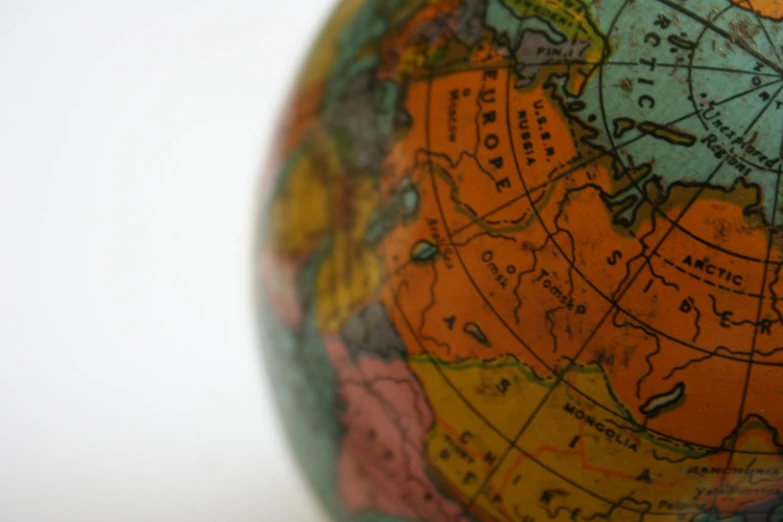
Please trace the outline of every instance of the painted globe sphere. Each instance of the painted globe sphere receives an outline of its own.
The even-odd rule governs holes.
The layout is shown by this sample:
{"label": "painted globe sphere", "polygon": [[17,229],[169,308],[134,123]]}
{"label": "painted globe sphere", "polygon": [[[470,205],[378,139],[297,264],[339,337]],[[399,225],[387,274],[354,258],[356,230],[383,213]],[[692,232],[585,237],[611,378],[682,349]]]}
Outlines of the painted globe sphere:
{"label": "painted globe sphere", "polygon": [[783,521],[783,201],[783,1],[762,0],[344,0],[316,41],[286,106],[260,196],[254,267],[264,352],[284,424],[307,477],[333,520],[350,522]]}

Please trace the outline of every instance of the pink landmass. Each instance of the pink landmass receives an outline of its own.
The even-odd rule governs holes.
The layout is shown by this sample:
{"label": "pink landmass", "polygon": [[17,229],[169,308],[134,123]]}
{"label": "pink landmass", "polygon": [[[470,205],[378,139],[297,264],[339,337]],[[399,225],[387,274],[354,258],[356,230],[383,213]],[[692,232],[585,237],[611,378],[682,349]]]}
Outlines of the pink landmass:
{"label": "pink landmass", "polygon": [[338,466],[340,494],[345,507],[352,513],[369,510],[397,517],[436,522],[467,521],[459,507],[439,493],[425,472],[425,437],[433,421],[432,414],[420,385],[402,360],[387,362],[373,357],[361,356],[353,361],[341,339],[335,337],[326,340],[326,348],[337,372],[340,393],[345,409],[341,418],[345,429]]}
{"label": "pink landmass", "polygon": [[302,318],[302,306],[296,290],[296,280],[301,268],[300,263],[264,251],[258,258],[258,274],[263,290],[271,301],[277,316],[287,327],[293,328],[299,325]]}

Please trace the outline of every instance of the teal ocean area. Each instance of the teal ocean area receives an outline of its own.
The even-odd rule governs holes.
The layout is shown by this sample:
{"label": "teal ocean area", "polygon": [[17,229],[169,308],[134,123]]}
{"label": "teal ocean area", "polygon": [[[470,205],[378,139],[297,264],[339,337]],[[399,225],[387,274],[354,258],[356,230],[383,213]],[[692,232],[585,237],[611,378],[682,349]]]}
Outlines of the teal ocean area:
{"label": "teal ocean area", "polygon": [[[645,2],[601,2],[598,6],[600,22],[613,44],[611,52],[580,100],[584,105],[583,114],[594,118],[599,135],[594,142],[617,156],[619,173],[647,164],[652,166],[646,179],[639,179],[623,193],[614,195],[617,202],[633,195],[640,204],[645,196],[645,185],[653,179],[665,190],[675,185],[705,185],[730,190],[739,183],[758,188],[758,202],[747,201],[748,208],[759,207],[768,223],[772,222],[775,209],[777,179],[783,165],[780,158],[783,147],[783,69],[777,48],[783,46],[783,31],[778,24],[718,0],[705,0],[688,6],[694,16],[686,16],[666,2],[656,2],[652,8]],[[764,29],[749,33],[740,41],[727,43],[727,37],[735,38],[735,28],[744,24],[751,28],[762,24]],[[712,25],[704,26],[708,17]],[[636,40],[640,45],[627,45]]]}
{"label": "teal ocean area", "polygon": [[261,292],[259,296],[259,318],[266,336],[263,340],[264,352],[280,415],[295,454],[311,485],[326,510],[337,522],[408,522],[401,519],[375,513],[362,513],[351,517],[341,506],[338,488],[339,480],[337,468],[342,432],[339,416],[341,410],[335,373],[319,334],[313,315],[315,280],[318,267],[328,251],[327,247],[311,260],[301,274],[299,284],[302,302],[310,303],[300,329],[293,331],[275,317],[273,306]]}

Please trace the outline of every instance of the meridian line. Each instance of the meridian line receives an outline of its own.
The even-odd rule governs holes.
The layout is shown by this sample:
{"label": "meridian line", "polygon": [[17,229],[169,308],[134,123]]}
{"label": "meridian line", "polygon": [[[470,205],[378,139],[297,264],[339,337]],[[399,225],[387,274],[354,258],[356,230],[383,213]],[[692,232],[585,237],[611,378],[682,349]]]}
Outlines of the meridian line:
{"label": "meridian line", "polygon": [[[478,216],[471,222],[454,229],[453,236],[459,235],[466,230],[473,227],[480,221],[484,221],[489,217],[515,204],[526,197],[564,178],[606,156],[613,156],[620,150],[648,136],[647,134],[641,134],[637,136],[575,164],[561,173],[550,178],[546,181],[538,185],[527,190],[492,210],[480,216]],[[775,81],[760,85],[747,90],[715,103],[714,106],[717,107],[758,90],[778,83],[783,82],[782,78]],[[667,126],[673,125],[697,115],[701,111],[694,111],[665,124]]]}
{"label": "meridian line", "polygon": [[[761,325],[761,317],[767,289],[767,279],[770,265],[769,261],[771,256],[775,233],[775,229],[778,213],[778,204],[781,186],[781,178],[783,178],[783,167],[780,167],[777,175],[772,216],[770,217],[769,236],[767,245],[766,260],[764,264],[760,294],[754,330],[752,340],[749,360],[741,397],[741,401],[736,428],[736,433],[731,445],[726,467],[729,468],[732,464],[739,438],[739,433],[745,413],[747,398],[752,371],[754,365],[753,361],[757,346],[759,332]],[[721,487],[725,483],[726,475],[721,478]],[[783,154],[783,137],[781,140],[780,150]]]}
{"label": "meridian line", "polygon": [[743,137],[747,135],[748,133],[755,125],[767,110],[783,89],[783,86],[781,86],[765,105],[762,110],[761,110],[750,124],[743,134]]}
{"label": "meridian line", "polygon": [[[751,344],[750,356],[744,384],[741,397],[741,401],[736,428],[737,432],[732,443],[726,468],[730,468],[736,451],[736,447],[739,437],[739,433],[744,415],[751,375],[754,364],[753,359],[755,354],[759,332],[761,328],[761,319],[764,301],[769,265],[765,263],[762,278],[761,289],[754,331]],[[781,180],[783,173],[779,172],[777,178],[775,192],[775,211],[769,229],[769,237],[767,249],[767,260],[771,255],[773,242],[779,192],[781,187]],[[721,483],[725,480],[725,474]]]}
{"label": "meridian line", "polygon": [[[633,283],[648,265],[651,259],[675,229],[676,225],[698,199],[704,189],[723,166],[725,160],[722,160],[695,194],[689,202],[685,205],[675,221],[661,238],[646,258],[645,262],[633,275],[624,288],[584,341],[581,346],[561,371],[556,373],[555,380],[535,409],[528,417],[518,433],[490,471],[475,495],[468,501],[466,509],[470,510],[474,505],[510,453],[516,446],[523,435],[559,385],[564,381],[564,377],[586,349],[606,321],[616,310],[617,304],[632,286]],[[516,339],[522,341],[490,303],[476,284],[466,267],[459,251],[455,247],[455,253],[466,274],[486,304]],[[509,70],[507,86],[506,106],[506,116],[509,140],[511,139],[512,131],[509,117],[510,103],[511,80],[513,71]],[[554,241],[534,203],[531,198],[533,209],[548,237],[565,256],[559,245]],[[517,155],[513,145],[511,148],[520,181],[526,187]],[[450,239],[453,244],[453,237],[449,230],[441,207],[441,214]],[[435,195],[440,207],[440,198],[435,190]]]}
{"label": "meridian line", "polygon": [[[389,285],[390,290],[394,298],[395,305],[400,312],[401,318],[419,346],[433,365],[437,373],[443,378],[445,383],[483,423],[492,430],[499,438],[508,443],[512,442],[468,400],[459,389],[446,375],[442,368],[441,363],[423,344],[420,339],[400,303],[399,298],[394,289]],[[675,517],[682,515],[694,515],[703,514],[703,510],[695,511],[645,511],[637,510],[603,497],[568,478],[560,474],[540,461],[536,457],[517,445],[512,446],[530,460],[554,476],[610,506],[637,513]],[[749,513],[767,513],[764,511],[745,511]],[[772,455],[779,455],[779,453],[768,453]]]}
{"label": "meridian line", "polygon": [[[583,491],[601,500],[610,505],[623,508],[624,510],[628,510],[638,512],[637,510],[634,510],[605,498],[603,498],[595,493],[583,487],[564,476],[561,475],[536,459],[532,455],[528,454],[525,450],[517,446],[515,441],[507,450],[504,457],[514,448],[531,458],[534,462],[554,475]],[[464,403],[504,440],[509,443],[507,438],[491,423],[485,418],[481,414],[466,398],[462,397]],[[650,258],[663,243],[668,235],[676,228],[673,226],[669,228],[666,234],[661,240],[647,259],[649,263]],[[461,396],[459,392],[445,375],[442,370],[439,364],[436,364],[437,370],[455,392]],[[699,194],[698,192],[681,213],[678,219],[682,217],[691,205],[698,199]],[[403,314],[403,318],[406,322],[407,326],[413,331],[412,325],[408,321],[404,313]],[[427,353],[430,359],[435,363],[434,358],[431,353],[422,346],[422,347]],[[719,171],[723,163],[721,162],[710,177],[710,178]],[[402,312],[400,304],[395,292],[394,294],[397,306]],[[443,216],[440,200],[436,189],[436,198],[437,198],[439,207],[441,207],[441,213]],[[677,513],[671,513],[667,512],[662,514],[671,515],[686,514],[685,512]],[[600,327],[600,323],[599,326],[595,329],[591,335],[591,338],[597,332]],[[562,380],[562,376],[567,372],[563,371],[558,377],[558,379]],[[485,486],[484,484],[479,490],[479,495],[481,494]],[[611,308],[605,317],[602,322],[611,314]],[[449,234],[449,238],[454,244],[453,238],[453,234]],[[479,498],[477,495],[471,504],[471,505],[475,505],[475,499]],[[431,175],[431,179],[434,187],[434,176]],[[421,343],[414,331],[414,335],[419,343]],[[431,81],[430,83],[430,88],[428,91],[428,96],[431,92]],[[545,398],[543,402],[539,405],[539,409],[547,399]],[[634,275],[638,276],[641,270]],[[429,111],[428,113],[427,120],[429,120]],[[590,339],[585,342],[589,344]],[[447,225],[444,220],[444,224],[447,228]],[[429,122],[427,122],[427,127],[429,127]],[[470,276],[466,270],[466,275]],[[467,228],[463,226],[463,230]],[[426,135],[429,136],[429,131]],[[463,269],[465,268],[463,262]],[[459,258],[459,253],[457,253],[457,254]],[[696,512],[692,513],[696,515]],[[531,416],[531,421],[533,416]],[[494,211],[490,213],[496,212]],[[516,160],[516,153],[515,158]]]}
{"label": "meridian line", "polygon": [[[660,63],[656,62],[655,67],[670,68],[676,69],[681,68],[686,69],[690,68],[698,70],[712,71],[728,73],[744,74],[756,76],[760,76],[780,78],[781,74],[751,71],[740,69],[734,69],[727,67],[722,67],[702,65],[696,65],[690,66],[684,62],[672,63]],[[520,65],[527,66],[564,65],[584,65],[607,66],[626,66],[630,67],[644,65],[638,62],[628,61],[617,61],[595,62],[580,60],[564,60],[562,61],[554,61],[538,63],[524,63]]]}
{"label": "meridian line", "polygon": [[[539,67],[577,65],[600,66],[625,66],[630,67],[643,65],[638,62],[624,61],[608,61],[604,62],[579,59],[559,60],[555,59],[541,62],[533,62],[517,63],[514,65],[521,65],[527,67]],[[676,69],[682,67],[708,71],[712,71],[741,74],[765,77],[780,78],[780,74],[765,72],[760,72],[724,67],[701,65],[690,66],[684,63],[656,63],[656,67],[669,68]],[[445,76],[453,74],[477,71],[496,70],[506,69],[509,65],[509,60],[504,60],[499,63],[466,67],[448,68],[440,69],[426,75],[417,76],[417,78],[434,76],[435,77]]]}
{"label": "meridian line", "polygon": [[[768,73],[729,68],[727,67],[723,67],[700,65],[689,65],[685,63],[675,63],[671,64],[667,63],[657,63],[656,61],[655,67],[670,68],[676,69],[680,68],[687,69],[691,69],[729,73],[743,74],[757,76],[780,78],[780,74]],[[615,62],[609,61],[603,64],[597,64],[595,65],[622,66],[632,66],[643,65],[636,62]]]}
{"label": "meridian line", "polygon": [[[473,227],[490,216],[513,205],[527,196],[531,200],[530,195],[542,189],[605,156],[612,155],[623,148],[648,136],[643,134],[635,137],[612,148],[604,151],[588,159],[578,163],[562,173],[531,189],[527,190],[503,204],[462,226],[455,229],[450,233],[452,241],[459,235]],[[763,88],[783,81],[783,78],[752,88],[715,103],[715,106],[719,106]],[[399,273],[413,262],[407,260],[386,275],[387,280]],[[672,125],[698,114],[697,110],[666,124]],[[745,358],[718,355],[718,357],[745,362]],[[763,362],[764,366],[783,366],[783,363]],[[697,347],[688,345],[692,349],[706,353],[706,351]],[[669,337],[665,332],[660,332],[656,329],[657,333]],[[671,221],[666,215],[667,221]],[[429,118],[429,113],[425,119]]]}

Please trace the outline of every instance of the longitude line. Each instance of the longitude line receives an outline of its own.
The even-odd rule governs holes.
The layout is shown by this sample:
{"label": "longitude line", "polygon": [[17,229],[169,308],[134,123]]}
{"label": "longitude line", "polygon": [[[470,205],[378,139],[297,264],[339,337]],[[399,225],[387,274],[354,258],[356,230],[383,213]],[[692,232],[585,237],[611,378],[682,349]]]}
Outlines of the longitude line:
{"label": "longitude line", "polygon": [[[771,256],[774,240],[776,223],[778,215],[778,205],[783,174],[783,166],[778,171],[773,202],[772,213],[770,218],[766,257],[763,270],[759,301],[758,305],[747,370],[743,386],[735,433],[729,452],[726,468],[730,468],[734,458],[739,437],[739,433],[747,404],[747,398],[753,366],[753,362],[758,341],[759,332],[761,328],[761,319],[767,288],[766,288]],[[764,112],[780,93],[780,89],[764,110]],[[725,483],[726,475],[724,474],[721,479],[721,486]],[[781,141],[780,151],[783,152],[783,135]],[[746,130],[746,134],[751,130],[752,125]],[[754,120],[754,125],[758,120],[760,116]]]}
{"label": "longitude line", "polygon": [[783,90],[783,86],[781,86],[765,105],[764,107],[755,118],[748,127],[743,136],[747,134],[751,128],[752,129],[758,121],[763,115],[772,103]]}
{"label": "longitude line", "polygon": [[[604,156],[613,154],[618,150],[644,137],[646,135],[641,135],[618,146],[602,153],[592,158],[578,166],[570,169],[557,177],[552,179],[548,183],[555,181],[583,167]],[[606,320],[614,310],[613,309],[628,289],[633,281],[639,275],[646,264],[649,263],[650,257],[647,257],[647,261],[628,283],[628,287],[623,291],[610,309],[600,322],[596,328],[586,340],[579,352],[583,351]],[[678,222],[692,204],[697,199],[699,194],[697,194],[683,210],[674,224],[667,232],[650,255],[651,256],[657,251],[676,226],[676,222]],[[454,235],[455,236],[475,224],[475,221],[465,226],[461,227],[449,235],[453,242]],[[726,103],[731,100],[749,93],[764,86],[761,86],[747,90],[747,92],[741,93],[718,103]],[[536,414],[541,408],[546,401],[546,396],[527,421],[526,425],[529,426]],[[516,445],[523,432],[519,434],[516,440],[511,443],[504,454],[504,458]],[[523,196],[515,198],[517,201],[525,197],[529,197],[531,193],[544,187],[535,187],[532,191],[527,191]],[[508,206],[513,203],[507,203],[484,215],[486,217]],[[565,374],[570,366],[570,364],[562,371],[558,377],[558,382],[555,386],[562,381]],[[669,124],[672,124],[692,116],[696,113],[692,113],[684,117],[680,118]],[[410,263],[407,262],[393,271],[396,273]],[[716,173],[722,165],[722,162],[715,171],[710,177]],[[480,494],[487,485],[483,485],[479,490]],[[491,478],[491,473],[487,478],[487,484]],[[476,497],[471,504],[472,505],[475,503]],[[766,85],[770,85],[778,82],[777,81]],[[554,391],[554,385],[550,392]]]}
{"label": "longitude line", "polygon": [[[688,203],[684,207],[676,219],[649,254],[642,265],[627,282],[625,288],[618,294],[617,298],[612,300],[612,305],[602,317],[570,361],[557,375],[554,382],[535,409],[528,417],[522,427],[494,466],[489,472],[475,494],[470,499],[466,506],[468,511],[473,507],[495,474],[500,468],[506,458],[517,445],[519,441],[556,389],[563,381],[564,377],[578,359],[607,320],[615,311],[619,302],[631,287],[633,283],[648,265],[651,259],[675,229],[677,224],[695,202],[712,179],[720,170],[726,160],[722,160],[717,166]],[[511,137],[510,121],[508,115],[510,104],[510,79],[513,71],[509,70],[509,83],[507,84],[506,115],[509,137]],[[520,180],[525,184],[516,153],[512,146],[512,151]],[[454,251],[469,278],[469,273],[458,251]],[[543,221],[533,203],[533,208],[539,220],[543,226]],[[486,303],[494,310],[479,290]],[[440,207],[440,200],[436,193],[436,198]],[[551,240],[551,235],[547,229],[547,235]],[[453,243],[452,236],[447,229],[449,236]]]}
{"label": "longitude line", "polygon": [[[614,155],[620,150],[649,136],[646,134],[641,134],[637,136],[593,156],[585,160],[578,162],[571,167],[540,184],[527,190],[492,210],[480,216],[477,216],[474,220],[467,224],[457,228],[453,232],[454,237],[455,236],[476,225],[477,221],[483,221],[487,218],[513,205],[533,193],[537,192],[585,167],[602,158]],[[756,86],[714,104],[717,107],[763,88],[783,82],[783,79],[779,79],[759,86]],[[673,125],[697,115],[699,111],[694,111],[686,115],[666,123],[665,126]]]}
{"label": "longitude line", "polygon": [[[628,282],[624,290],[620,292],[617,298],[604,316],[585,341],[580,349],[574,357],[575,360],[587,346],[609,316],[612,314],[618,303],[631,287],[633,282],[641,273],[646,265],[650,263],[650,259],[666,240],[676,227],[676,223],[680,221],[687,211],[698,198],[704,186],[708,185],[711,178],[719,171],[723,164],[722,160],[704,184],[696,194],[683,209],[675,221],[648,256],[646,257],[646,261]],[[550,389],[545,397],[539,404],[535,411],[531,414],[517,436],[501,458],[494,470],[491,470],[477,494],[471,501],[468,506],[468,511],[474,504],[478,497],[483,491],[502,462],[518,441],[526,429],[546,402],[549,396],[563,379],[573,362],[570,362],[558,375],[555,383]],[[437,190],[434,179],[431,174],[431,179],[442,217],[444,215],[440,198],[437,194]],[[586,165],[596,160],[606,154],[605,153],[592,158]],[[428,93],[431,92],[432,84],[432,76],[430,76],[428,88]],[[429,112],[427,118],[427,138],[429,141]],[[515,151],[514,154],[520,176],[521,180],[522,177]],[[455,234],[449,233],[449,238],[453,244]],[[540,220],[542,220],[534,203],[533,208]],[[527,191],[526,196],[530,199],[531,192]],[[460,259],[463,269],[467,270],[461,259]],[[620,147],[615,147],[612,151],[616,151]],[[578,167],[570,172],[572,172],[583,167]],[[448,225],[444,223],[448,233]],[[780,176],[778,176],[778,185],[780,182]],[[548,236],[551,238],[551,234],[547,231]],[[430,165],[432,165],[432,161],[430,157]],[[761,305],[759,311],[759,316],[761,312]],[[462,232],[465,228],[458,231]],[[628,143],[622,145],[625,147]],[[550,183],[555,180],[549,180]]]}
{"label": "longitude line", "polygon": [[[638,62],[628,61],[609,61],[605,62],[582,60],[575,59],[573,60],[552,60],[536,62],[525,62],[523,65],[527,67],[554,67],[570,65],[607,66],[620,66],[631,67],[643,65]],[[780,74],[722,67],[702,65],[694,65],[693,69],[727,73],[779,78]],[[456,68],[452,71],[447,69],[447,73],[458,72],[463,73],[477,71],[506,69],[506,66],[500,65],[490,64],[481,66]],[[683,63],[656,63],[656,67],[672,69],[682,68],[686,70],[689,66]],[[436,71],[435,76],[441,76],[440,72]]]}

